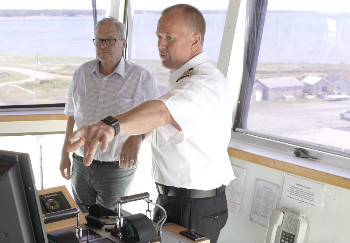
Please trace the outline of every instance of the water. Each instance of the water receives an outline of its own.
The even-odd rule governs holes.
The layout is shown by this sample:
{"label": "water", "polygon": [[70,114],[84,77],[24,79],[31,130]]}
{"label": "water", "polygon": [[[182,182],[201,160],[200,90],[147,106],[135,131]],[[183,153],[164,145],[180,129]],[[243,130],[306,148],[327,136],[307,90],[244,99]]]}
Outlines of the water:
{"label": "water", "polygon": [[[348,45],[350,38],[350,29],[349,25],[350,15],[346,14],[333,15],[321,14],[314,12],[296,12],[286,13],[268,12],[265,23],[263,37],[260,48],[259,61],[267,62],[312,63],[349,63],[350,49]],[[94,38],[92,17],[14,17],[10,18],[0,18],[0,54],[22,54],[37,55],[95,57],[95,50],[92,40]],[[155,33],[160,12],[151,12],[144,11],[135,13],[133,30],[128,39],[132,41],[131,59],[144,59],[159,60],[157,48],[157,39]],[[226,16],[224,11],[203,11],[207,26],[204,45],[204,50],[211,61],[217,61],[220,49]],[[332,31],[331,22],[335,25],[336,29]]]}
{"label": "water", "polygon": [[92,17],[14,17],[10,18],[0,18],[0,33],[1,39],[0,50],[0,54],[20,54],[37,55],[35,54],[54,56],[72,56],[93,57],[95,54],[94,46],[92,41],[93,37],[93,21]]}
{"label": "water", "polygon": [[[94,37],[92,17],[13,17],[11,18],[0,18],[0,35],[1,39],[0,48],[0,55],[7,54],[15,54],[61,56],[70,56],[95,57],[95,49],[92,40]],[[148,59],[159,60],[157,48],[157,39],[155,33],[157,24],[160,14],[143,14],[139,13],[134,15],[134,24],[132,37],[132,58],[137,59]],[[222,12],[218,14],[205,14],[207,25],[207,31],[205,43],[205,50],[211,60],[217,60],[220,48],[222,35],[225,21],[225,14]]]}
{"label": "water", "polygon": [[[134,24],[134,28],[132,38],[133,42],[132,49],[132,57],[139,59],[146,59],[159,60],[158,52],[157,47],[157,40],[156,33],[157,23],[160,16],[160,12],[159,14],[145,14],[147,15],[137,14],[135,15]],[[222,12],[223,11],[218,12],[214,11],[210,12],[206,11],[208,12],[203,13],[207,25],[206,28],[206,33],[204,43],[204,50],[209,58],[210,60],[217,61],[220,49],[222,36],[226,17],[226,13]]]}

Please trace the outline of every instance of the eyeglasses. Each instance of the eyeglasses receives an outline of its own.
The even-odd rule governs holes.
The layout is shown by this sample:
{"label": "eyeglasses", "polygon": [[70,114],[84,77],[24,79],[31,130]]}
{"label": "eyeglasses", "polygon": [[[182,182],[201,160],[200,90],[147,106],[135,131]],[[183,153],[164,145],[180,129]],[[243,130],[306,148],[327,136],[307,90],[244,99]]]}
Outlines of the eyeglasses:
{"label": "eyeglasses", "polygon": [[115,41],[123,40],[123,38],[113,39],[107,39],[95,38],[97,39],[93,39],[94,44],[97,46],[101,46],[104,41],[107,46],[112,46],[117,42]]}

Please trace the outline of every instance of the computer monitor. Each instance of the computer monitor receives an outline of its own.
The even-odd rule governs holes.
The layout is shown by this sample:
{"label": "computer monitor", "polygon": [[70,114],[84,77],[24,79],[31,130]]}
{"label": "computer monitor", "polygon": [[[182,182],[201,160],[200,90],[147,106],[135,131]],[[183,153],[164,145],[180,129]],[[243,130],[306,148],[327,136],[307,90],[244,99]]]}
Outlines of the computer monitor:
{"label": "computer monitor", "polygon": [[42,211],[37,190],[36,190],[34,177],[31,164],[30,157],[28,154],[24,153],[5,151],[0,150],[0,242],[5,243],[15,242],[18,243],[46,243],[48,242],[42,215]]}

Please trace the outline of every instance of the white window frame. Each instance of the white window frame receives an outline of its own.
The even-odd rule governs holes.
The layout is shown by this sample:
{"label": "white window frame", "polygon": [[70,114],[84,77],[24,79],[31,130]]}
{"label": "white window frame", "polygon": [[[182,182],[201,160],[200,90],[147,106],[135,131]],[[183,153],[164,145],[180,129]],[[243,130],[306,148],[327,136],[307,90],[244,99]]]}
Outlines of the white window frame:
{"label": "white window frame", "polygon": [[[252,15],[256,5],[261,0],[243,0],[239,1],[230,1],[219,59],[218,66],[219,68],[233,84],[233,88],[236,92],[233,98],[236,102],[233,112],[233,121],[234,127],[232,131],[229,147],[296,165],[304,167],[350,179],[350,154],[328,149],[324,147],[307,144],[308,143],[297,142],[287,139],[282,139],[250,131],[236,126],[241,114],[240,110],[242,105],[239,92],[242,92],[247,82],[247,68],[245,62],[248,55],[253,55],[247,47],[245,40],[248,36],[253,36],[256,34],[249,31],[253,18],[245,18],[249,15]],[[307,150],[310,154],[318,159],[297,158],[294,154],[295,148],[302,148]],[[236,12],[239,5],[239,13]]]}

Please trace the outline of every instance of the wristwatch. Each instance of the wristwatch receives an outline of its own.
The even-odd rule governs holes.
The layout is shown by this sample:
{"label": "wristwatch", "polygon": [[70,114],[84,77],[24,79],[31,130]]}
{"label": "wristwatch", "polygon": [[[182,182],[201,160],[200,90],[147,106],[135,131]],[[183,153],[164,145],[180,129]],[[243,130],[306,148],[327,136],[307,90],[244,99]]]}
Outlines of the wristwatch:
{"label": "wristwatch", "polygon": [[116,117],[110,116],[108,116],[101,120],[101,121],[105,123],[110,126],[114,127],[115,131],[115,135],[113,136],[117,136],[118,135],[120,131],[120,127],[118,119],[114,118]]}

